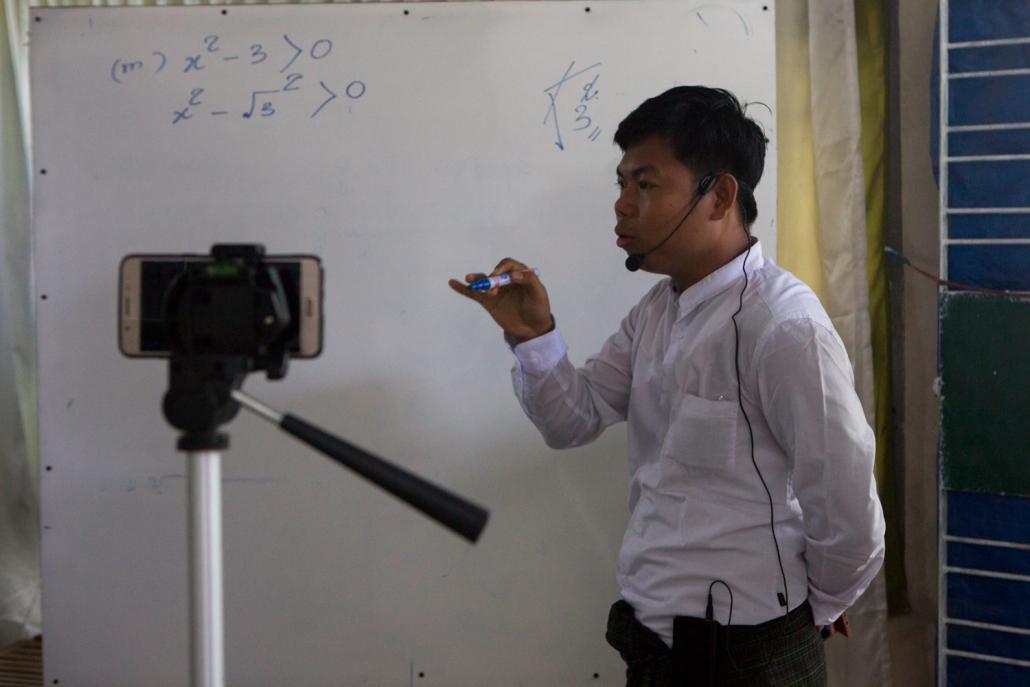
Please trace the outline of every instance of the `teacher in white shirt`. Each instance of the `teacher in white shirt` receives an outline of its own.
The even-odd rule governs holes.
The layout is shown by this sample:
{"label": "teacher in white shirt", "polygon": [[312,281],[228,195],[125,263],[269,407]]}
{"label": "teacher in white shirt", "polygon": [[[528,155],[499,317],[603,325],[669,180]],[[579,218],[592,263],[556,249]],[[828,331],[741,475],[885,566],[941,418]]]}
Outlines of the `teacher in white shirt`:
{"label": "teacher in white shirt", "polygon": [[578,370],[570,362],[541,280],[521,262],[504,258],[490,276],[509,274],[512,284],[478,292],[467,287],[488,275],[472,274],[449,283],[455,291],[478,302],[502,328],[514,354],[513,383],[519,401],[550,447],[565,448],[589,443],[615,422],[628,422],[629,520],[619,556],[617,576],[622,598],[610,610],[606,639],[626,661],[629,687],[696,685],[821,685],[827,680],[820,627],[846,627],[842,614],[862,594],[880,568],[884,553],[884,522],[873,475],[875,441],[854,388],[853,372],[845,347],[811,288],[767,258],[749,230],[758,213],[753,191],[762,176],[767,140],[733,95],[720,89],[683,85],[644,102],[621,123],[614,139],[624,153],[617,170],[616,244],[628,253],[625,267],[669,276],[648,291],[594,357]]}

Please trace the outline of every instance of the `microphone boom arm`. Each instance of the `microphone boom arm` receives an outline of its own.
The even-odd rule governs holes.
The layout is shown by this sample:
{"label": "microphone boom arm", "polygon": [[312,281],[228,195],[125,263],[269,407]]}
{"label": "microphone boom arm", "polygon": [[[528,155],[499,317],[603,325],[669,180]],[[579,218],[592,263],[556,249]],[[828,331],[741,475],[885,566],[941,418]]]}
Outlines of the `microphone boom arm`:
{"label": "microphone boom arm", "polygon": [[625,263],[625,268],[631,272],[636,272],[642,267],[647,256],[662,247],[678,230],[692,213],[701,199],[711,188],[718,176],[710,174],[702,178],[699,183],[698,190],[689,208],[684,216],[676,226],[662,241],[655,246],[641,253],[633,253],[627,256]]}

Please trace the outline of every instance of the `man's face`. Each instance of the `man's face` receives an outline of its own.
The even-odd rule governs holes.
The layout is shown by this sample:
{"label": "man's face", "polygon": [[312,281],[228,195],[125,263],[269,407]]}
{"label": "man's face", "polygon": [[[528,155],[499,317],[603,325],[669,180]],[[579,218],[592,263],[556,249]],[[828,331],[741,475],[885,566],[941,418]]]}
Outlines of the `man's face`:
{"label": "man's face", "polygon": [[[643,253],[659,245],[676,227],[686,214],[696,197],[698,179],[691,170],[676,158],[672,147],[663,137],[653,136],[627,149],[617,169],[619,196],[615,204],[617,245],[630,253]],[[687,260],[704,251],[707,243],[703,231],[703,200],[673,236],[660,248],[646,257],[643,270],[670,275]]]}

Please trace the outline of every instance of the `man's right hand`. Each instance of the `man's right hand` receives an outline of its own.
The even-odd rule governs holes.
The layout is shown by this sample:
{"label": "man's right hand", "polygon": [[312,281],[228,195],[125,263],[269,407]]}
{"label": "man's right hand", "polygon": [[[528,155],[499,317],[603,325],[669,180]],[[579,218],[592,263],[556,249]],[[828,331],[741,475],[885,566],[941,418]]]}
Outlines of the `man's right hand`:
{"label": "man's right hand", "polygon": [[[465,275],[466,285],[455,279],[448,280],[450,287],[456,292],[479,303],[507,334],[520,342],[538,337],[554,329],[554,321],[551,313],[546,289],[535,274],[525,264],[506,257],[496,267],[490,275],[472,273]],[[512,284],[485,292],[473,291],[466,286],[479,279],[508,273],[512,274]]]}
{"label": "man's right hand", "polygon": [[824,641],[835,634],[840,634],[850,638],[853,634],[846,611],[841,616],[830,625],[824,626],[821,631],[821,636]]}

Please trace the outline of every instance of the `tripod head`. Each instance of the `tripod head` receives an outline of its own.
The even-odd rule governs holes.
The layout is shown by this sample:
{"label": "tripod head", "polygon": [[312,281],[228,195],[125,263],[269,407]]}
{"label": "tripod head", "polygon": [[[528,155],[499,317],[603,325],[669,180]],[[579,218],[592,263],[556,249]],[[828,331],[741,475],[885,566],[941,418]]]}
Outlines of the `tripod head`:
{"label": "tripod head", "polygon": [[171,284],[164,298],[163,321],[170,344],[169,388],[164,397],[163,410],[168,422],[184,432],[179,441],[180,451],[221,450],[228,447],[228,436],[215,430],[235,417],[240,405],[231,397],[250,372],[265,371],[270,380],[282,379],[287,372],[290,341],[288,333],[291,317],[283,284],[276,267],[263,262],[264,248],[261,244],[219,244],[212,247],[210,262],[191,263]]}

